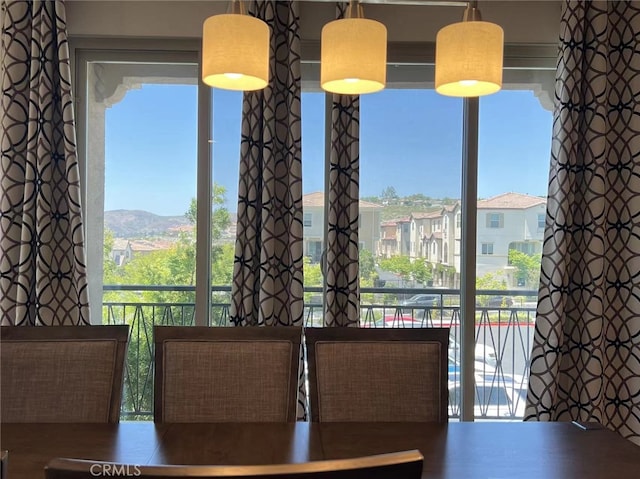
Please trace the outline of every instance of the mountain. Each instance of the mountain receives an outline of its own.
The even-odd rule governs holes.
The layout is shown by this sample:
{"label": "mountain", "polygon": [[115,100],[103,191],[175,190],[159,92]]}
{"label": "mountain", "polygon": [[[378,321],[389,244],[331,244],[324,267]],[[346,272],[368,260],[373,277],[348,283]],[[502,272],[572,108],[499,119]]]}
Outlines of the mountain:
{"label": "mountain", "polygon": [[177,236],[178,232],[182,230],[187,230],[191,228],[191,224],[185,216],[160,216],[146,211],[134,210],[112,210],[110,211],[105,211],[104,218],[105,227],[113,232],[114,236],[118,238],[141,238],[151,236]]}

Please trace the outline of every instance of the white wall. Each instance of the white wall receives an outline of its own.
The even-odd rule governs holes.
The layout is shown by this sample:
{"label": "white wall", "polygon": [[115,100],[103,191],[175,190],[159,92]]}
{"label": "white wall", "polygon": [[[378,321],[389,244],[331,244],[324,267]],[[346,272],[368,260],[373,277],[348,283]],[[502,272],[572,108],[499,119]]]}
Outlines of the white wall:
{"label": "white wall", "polygon": [[[213,14],[226,12],[230,1],[210,0],[206,1],[176,0],[119,1],[109,0],[67,0],[66,7],[69,34],[74,36],[172,38],[200,38],[203,20]],[[505,43],[557,43],[560,15],[560,2],[556,0],[518,0],[504,1],[486,0],[480,2],[479,7],[484,20],[496,22],[505,29]],[[389,42],[424,41],[434,42],[437,30],[447,24],[461,20],[463,7],[382,5],[365,5],[365,16],[381,21],[387,26]],[[301,22],[301,36],[303,40],[319,40],[322,26],[335,17],[335,3],[302,2],[300,14]]]}
{"label": "white wall", "polygon": [[[509,245],[513,242],[519,242],[527,240],[533,240],[542,241],[544,233],[542,229],[537,229],[537,215],[545,212],[546,206],[542,204],[524,210],[520,209],[482,209],[478,211],[477,220],[477,274],[481,276],[486,273],[502,269],[507,266]],[[503,228],[487,228],[486,223],[486,216],[490,213],[503,213]],[[481,255],[481,243],[493,243],[493,255]]]}

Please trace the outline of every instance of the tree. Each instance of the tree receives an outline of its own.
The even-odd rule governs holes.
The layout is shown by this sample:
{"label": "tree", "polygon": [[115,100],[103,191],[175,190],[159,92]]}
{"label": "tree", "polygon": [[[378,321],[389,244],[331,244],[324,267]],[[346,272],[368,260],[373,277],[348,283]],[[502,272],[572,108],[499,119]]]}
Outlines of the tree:
{"label": "tree", "polygon": [[[493,273],[486,273],[484,276],[476,278],[476,290],[507,290],[507,284],[506,279],[503,272],[495,272]],[[476,302],[483,306],[485,306],[489,300],[490,296],[486,295],[477,295]]]}
{"label": "tree", "polygon": [[[229,226],[231,222],[229,213],[227,209],[222,206],[225,204],[226,187],[214,183],[213,187],[211,204],[212,208],[211,219],[211,235],[212,243],[221,238],[223,233]],[[193,225],[197,225],[197,203],[195,198],[192,198],[189,208],[185,214],[185,216]]]}
{"label": "tree", "polygon": [[412,266],[409,257],[405,256],[393,256],[390,258],[384,258],[380,260],[380,267],[384,270],[393,272],[399,275],[404,279],[410,279],[410,275],[412,270]]}
{"label": "tree", "polygon": [[412,275],[415,280],[425,285],[432,280],[433,275],[432,273],[432,269],[425,261],[421,260],[417,260],[412,263]]}
{"label": "tree", "polygon": [[397,199],[398,195],[394,187],[393,186],[389,186],[385,188],[384,188],[380,197],[384,200]]}
{"label": "tree", "polygon": [[373,254],[368,250],[363,248],[359,250],[359,264],[360,284],[370,286],[368,285],[373,285],[373,281],[378,278],[377,273],[375,269],[375,262]]}
{"label": "tree", "polygon": [[503,272],[491,272],[476,278],[476,289],[481,290],[507,290],[507,284],[506,279]]}
{"label": "tree", "polygon": [[303,260],[303,267],[304,285],[307,287],[318,287],[323,285],[323,276],[321,271],[321,267],[320,263],[312,263],[310,257],[304,255]]}
{"label": "tree", "polygon": [[109,229],[105,227],[104,234],[103,257],[103,284],[114,284],[117,266],[111,257],[115,241],[113,232]]}
{"label": "tree", "polygon": [[531,287],[535,286],[539,279],[541,263],[541,254],[529,255],[523,252],[513,249],[509,249],[508,254],[508,261],[510,265],[516,268],[516,276],[517,284],[526,287]]}
{"label": "tree", "polygon": [[433,277],[433,272],[431,266],[422,259],[418,259],[412,262],[408,256],[392,256],[394,257],[380,259],[380,267],[386,271],[390,271],[399,275],[405,280],[413,280],[426,285]]}

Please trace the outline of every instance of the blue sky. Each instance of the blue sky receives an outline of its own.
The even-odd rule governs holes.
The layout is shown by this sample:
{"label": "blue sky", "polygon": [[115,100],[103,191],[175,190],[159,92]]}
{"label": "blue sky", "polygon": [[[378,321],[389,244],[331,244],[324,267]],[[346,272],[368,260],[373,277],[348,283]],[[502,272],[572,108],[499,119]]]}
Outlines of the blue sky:
{"label": "blue sky", "polygon": [[[144,85],[140,89],[128,91],[124,99],[107,110],[106,125],[105,210],[122,209],[140,209],[163,215],[182,215],[195,195],[196,173],[196,86]],[[460,198],[462,115],[462,102],[458,99],[444,97],[430,90],[385,90],[361,97],[360,196],[379,196],[384,188],[392,185],[401,196],[419,193],[436,198]],[[509,191],[538,195],[546,195],[550,153],[552,113],[542,108],[532,91],[504,91],[481,98],[478,194],[483,198]],[[227,207],[235,212],[236,204],[242,93],[213,90],[214,114],[213,151],[214,181],[227,187]],[[325,94],[319,93],[303,93],[302,108],[303,189],[305,193],[322,190],[323,186],[324,105]]]}

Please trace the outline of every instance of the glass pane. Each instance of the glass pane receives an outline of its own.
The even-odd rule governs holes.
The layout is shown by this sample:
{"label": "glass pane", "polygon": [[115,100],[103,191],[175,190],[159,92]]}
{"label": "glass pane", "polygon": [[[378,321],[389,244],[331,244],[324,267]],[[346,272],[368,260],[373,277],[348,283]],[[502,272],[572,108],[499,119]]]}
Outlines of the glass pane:
{"label": "glass pane", "polygon": [[427,65],[421,66],[391,66],[393,80],[383,92],[361,97],[360,186],[362,224],[373,225],[361,229],[361,284],[364,325],[380,327],[422,327],[436,324],[455,325],[460,297],[449,290],[459,287],[460,244],[460,218],[462,130],[462,100],[442,96],[414,80],[421,77],[423,82],[433,76],[433,68]]}
{"label": "glass pane", "polygon": [[[477,384],[490,384],[496,388],[526,389],[530,349],[533,337],[546,206],[547,183],[549,171],[552,125],[552,101],[553,71],[537,70],[505,71],[505,82],[503,91],[480,98],[477,224],[476,303],[476,327],[477,335],[476,360],[483,364],[482,371],[476,371]],[[486,418],[503,418],[507,412],[514,417],[522,417],[524,407],[510,408],[505,400],[499,411],[491,406],[491,396],[479,394],[475,400]],[[493,354],[497,361],[488,360],[487,354]],[[478,353],[483,350],[485,357]]]}
{"label": "glass pane", "polygon": [[237,219],[237,211],[239,176],[239,167],[241,136],[242,92],[217,89],[212,89],[212,118],[213,138],[211,146],[213,183],[211,230],[211,274],[212,296],[211,324],[215,326],[228,326],[230,295],[232,281]]}
{"label": "glass pane", "polygon": [[163,324],[193,324],[195,296],[195,225],[190,206],[196,195],[197,65],[192,63],[89,61],[86,65],[86,183],[88,266],[93,315],[110,324],[130,324],[132,332],[125,381],[123,412],[125,418],[150,418],[152,407],[151,343],[153,326]]}
{"label": "glass pane", "polygon": [[[212,290],[212,325],[227,325],[233,267],[236,229],[241,131],[242,93],[215,89],[213,93],[213,134],[212,151],[214,191],[212,225],[212,265],[211,270]],[[322,325],[322,278],[320,266],[324,237],[324,155],[325,94],[320,90],[303,91],[301,101],[302,112],[303,198],[305,306],[305,319],[308,325]]]}
{"label": "glass pane", "polygon": [[302,112],[302,158],[303,180],[303,227],[304,253],[304,291],[305,313],[304,317],[306,326],[323,326],[323,303],[322,294],[323,278],[320,266],[320,262],[324,247],[324,223],[325,139],[325,103],[326,95],[322,90],[303,91],[301,100]]}

